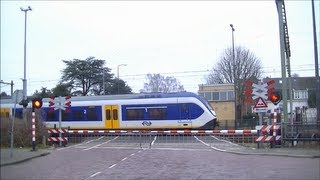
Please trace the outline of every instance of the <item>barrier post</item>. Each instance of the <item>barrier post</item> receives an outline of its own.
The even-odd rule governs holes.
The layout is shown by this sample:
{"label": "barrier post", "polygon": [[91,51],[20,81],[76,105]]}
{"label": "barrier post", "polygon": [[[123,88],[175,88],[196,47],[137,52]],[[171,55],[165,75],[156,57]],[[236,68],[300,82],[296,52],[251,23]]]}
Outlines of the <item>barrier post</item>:
{"label": "barrier post", "polygon": [[273,139],[275,139],[271,142],[271,144],[272,142],[271,147],[275,147],[276,141],[277,131],[276,127],[277,129],[277,109],[274,109],[273,118],[273,124],[272,122],[273,128]]}
{"label": "barrier post", "polygon": [[35,122],[35,112],[33,108],[32,113],[32,151],[35,151],[35,144],[36,138],[35,129],[36,131]]}

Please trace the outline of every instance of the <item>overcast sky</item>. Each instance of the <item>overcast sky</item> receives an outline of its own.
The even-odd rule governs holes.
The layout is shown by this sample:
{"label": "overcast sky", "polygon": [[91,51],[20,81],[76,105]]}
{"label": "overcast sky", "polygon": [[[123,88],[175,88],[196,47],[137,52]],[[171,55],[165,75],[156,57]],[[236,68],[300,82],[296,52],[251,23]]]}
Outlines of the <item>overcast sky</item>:
{"label": "overcast sky", "polygon": [[[232,45],[230,24],[234,24],[235,32],[235,45],[241,45],[251,50],[263,63],[264,76],[280,77],[280,54],[278,16],[275,1],[268,1],[117,1],[49,1],[1,1],[1,80],[7,82],[14,81],[14,89],[22,89],[24,44],[24,13],[19,8],[31,6],[32,10],[27,13],[27,94],[31,95],[42,87],[54,88],[61,77],[61,70],[66,66],[61,60],[84,59],[90,56],[106,60],[106,66],[112,69],[112,73],[117,74],[117,66],[121,64],[127,64],[119,68],[120,77],[136,92],[143,88],[146,73],[159,73],[165,76],[173,76],[177,78],[187,91],[197,92],[199,84],[205,83],[205,77],[217,61],[224,49]],[[311,1],[303,1],[285,1],[291,50],[291,61],[292,73],[296,73],[302,76],[315,76],[313,43]],[[316,14],[317,23],[319,23],[319,12],[320,2],[315,0]],[[10,95],[10,86],[1,84],[1,92],[5,91]],[[319,39],[319,24],[317,24],[317,34]]]}

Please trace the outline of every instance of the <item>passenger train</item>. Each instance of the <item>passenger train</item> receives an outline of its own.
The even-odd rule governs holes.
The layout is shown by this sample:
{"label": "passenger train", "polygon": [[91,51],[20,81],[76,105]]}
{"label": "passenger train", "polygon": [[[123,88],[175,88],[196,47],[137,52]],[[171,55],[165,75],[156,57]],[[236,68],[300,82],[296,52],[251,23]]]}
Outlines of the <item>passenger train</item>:
{"label": "passenger train", "polygon": [[[62,118],[61,125],[63,128],[76,129],[214,129],[217,123],[217,118],[215,112],[208,102],[201,97],[191,92],[179,92],[175,93],[149,93],[118,95],[96,96],[76,96],[70,98],[71,103],[70,112],[62,111]],[[41,110],[42,115],[42,119],[46,127],[53,128],[59,126],[59,110],[51,111],[49,105],[50,98],[44,98]],[[1,114],[8,116],[13,114],[13,110],[14,104],[7,100],[1,100]],[[22,116],[22,106],[17,105],[16,112],[16,116]],[[31,102],[28,103],[30,107]]]}

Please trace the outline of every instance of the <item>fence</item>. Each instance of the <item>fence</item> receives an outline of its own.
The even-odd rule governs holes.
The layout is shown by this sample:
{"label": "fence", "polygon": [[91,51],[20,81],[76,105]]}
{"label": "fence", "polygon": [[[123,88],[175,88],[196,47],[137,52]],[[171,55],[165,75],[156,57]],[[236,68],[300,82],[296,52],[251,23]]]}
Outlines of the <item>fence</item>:
{"label": "fence", "polygon": [[297,123],[292,123],[294,124],[288,123],[283,123],[283,127],[282,132],[283,130],[284,134],[283,140],[288,141],[292,141],[290,142],[297,141],[316,141],[320,142],[320,123],[306,123],[301,122]]}
{"label": "fence", "polygon": [[104,143],[108,143],[108,146],[125,147],[131,146],[132,147],[151,147],[156,141],[158,147],[163,145],[167,147],[169,146],[180,147],[195,147],[196,142],[199,146],[199,141],[211,143],[225,143],[230,142],[246,144],[249,143],[254,143],[257,136],[257,130],[171,130],[157,131],[135,130],[130,131],[126,130],[68,130],[68,143],[89,143],[93,141],[100,141]]}

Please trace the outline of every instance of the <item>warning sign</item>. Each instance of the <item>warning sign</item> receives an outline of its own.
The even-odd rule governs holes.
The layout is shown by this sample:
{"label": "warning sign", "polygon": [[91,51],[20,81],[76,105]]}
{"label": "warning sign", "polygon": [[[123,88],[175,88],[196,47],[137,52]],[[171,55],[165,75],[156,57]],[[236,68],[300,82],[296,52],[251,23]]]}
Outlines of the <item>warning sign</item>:
{"label": "warning sign", "polygon": [[268,107],[264,100],[262,99],[264,98],[259,97],[255,103],[254,106],[254,108],[267,108]]}

